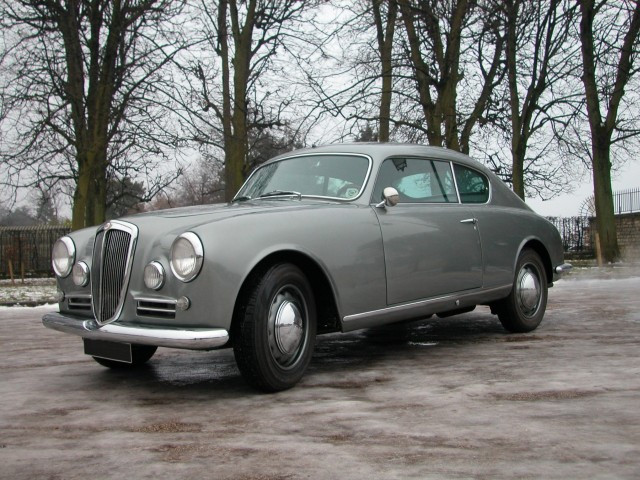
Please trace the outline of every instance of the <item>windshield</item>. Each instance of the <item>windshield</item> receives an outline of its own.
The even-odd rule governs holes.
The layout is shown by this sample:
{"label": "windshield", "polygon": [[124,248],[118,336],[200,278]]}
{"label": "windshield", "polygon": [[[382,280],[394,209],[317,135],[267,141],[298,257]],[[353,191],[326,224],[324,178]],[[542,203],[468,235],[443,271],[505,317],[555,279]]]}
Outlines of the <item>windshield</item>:
{"label": "windshield", "polygon": [[271,198],[281,196],[308,196],[349,200],[357,198],[364,187],[369,169],[369,159],[363,156],[349,155],[309,155],[287,158],[258,168],[250,177],[238,193],[235,199]]}

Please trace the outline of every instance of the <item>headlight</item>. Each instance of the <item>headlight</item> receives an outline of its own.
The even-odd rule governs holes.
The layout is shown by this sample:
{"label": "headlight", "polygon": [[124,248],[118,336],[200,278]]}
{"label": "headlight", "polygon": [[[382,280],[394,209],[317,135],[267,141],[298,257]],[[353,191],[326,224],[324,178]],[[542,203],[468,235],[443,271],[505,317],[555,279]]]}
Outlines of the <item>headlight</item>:
{"label": "headlight", "polygon": [[175,239],[171,248],[171,257],[170,264],[173,274],[179,279],[184,282],[188,282],[194,279],[198,274],[202,266],[204,253],[202,244],[198,236],[191,232],[186,232]]}
{"label": "headlight", "polygon": [[53,246],[52,257],[52,266],[56,275],[63,278],[68,276],[72,269],[75,259],[75,246],[70,237],[66,236],[57,240]]}
{"label": "headlight", "polygon": [[72,277],[73,281],[76,286],[84,287],[88,285],[89,281],[89,268],[85,262],[81,261],[74,265],[72,272]]}
{"label": "headlight", "polygon": [[152,261],[145,267],[144,272],[144,283],[147,288],[155,290],[159,290],[163,286],[165,279],[165,274],[164,269],[160,263],[155,261]]}

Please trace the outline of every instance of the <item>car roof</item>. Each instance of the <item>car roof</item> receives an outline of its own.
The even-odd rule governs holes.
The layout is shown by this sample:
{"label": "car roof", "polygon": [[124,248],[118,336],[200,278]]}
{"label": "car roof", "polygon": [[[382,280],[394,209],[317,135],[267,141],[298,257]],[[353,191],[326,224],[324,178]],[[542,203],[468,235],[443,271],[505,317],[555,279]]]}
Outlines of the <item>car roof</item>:
{"label": "car roof", "polygon": [[421,145],[420,144],[398,143],[356,142],[352,143],[339,143],[296,150],[282,154],[264,163],[276,161],[292,156],[322,153],[341,153],[362,154],[367,155],[376,160],[383,159],[392,156],[404,156],[429,157],[454,161],[488,172],[484,165],[459,152],[442,147]]}

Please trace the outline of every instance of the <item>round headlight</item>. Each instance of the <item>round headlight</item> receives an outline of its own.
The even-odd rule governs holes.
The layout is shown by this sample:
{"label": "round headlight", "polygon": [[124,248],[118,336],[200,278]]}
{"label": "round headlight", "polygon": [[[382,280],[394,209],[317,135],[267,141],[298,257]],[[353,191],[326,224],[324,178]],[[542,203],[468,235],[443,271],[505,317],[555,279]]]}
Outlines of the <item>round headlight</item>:
{"label": "round headlight", "polygon": [[72,269],[75,259],[75,246],[70,237],[66,236],[57,240],[53,246],[52,257],[52,266],[56,275],[63,278],[68,276]]}
{"label": "round headlight", "polygon": [[144,283],[147,288],[155,290],[159,290],[164,284],[165,278],[165,274],[164,269],[160,263],[155,261],[153,261],[146,265],[144,272]]}
{"label": "round headlight", "polygon": [[202,266],[204,253],[202,244],[198,236],[191,232],[187,232],[176,238],[171,247],[171,259],[170,264],[173,274],[179,279],[184,282],[188,282],[194,279],[198,274]]}
{"label": "round headlight", "polygon": [[80,261],[73,266],[72,273],[72,277],[73,281],[76,286],[84,287],[88,285],[89,281],[89,268],[85,262]]}

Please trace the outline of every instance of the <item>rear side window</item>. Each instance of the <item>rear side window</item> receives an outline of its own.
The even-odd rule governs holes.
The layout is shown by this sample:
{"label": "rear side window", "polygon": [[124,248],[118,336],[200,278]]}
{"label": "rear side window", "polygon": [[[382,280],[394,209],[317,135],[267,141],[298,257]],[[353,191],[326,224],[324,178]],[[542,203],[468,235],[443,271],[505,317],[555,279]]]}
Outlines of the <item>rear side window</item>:
{"label": "rear side window", "polygon": [[454,164],[454,169],[456,181],[462,203],[486,203],[489,198],[489,183],[487,177],[477,171],[461,165]]}
{"label": "rear side window", "polygon": [[398,191],[401,202],[410,203],[458,203],[451,168],[449,162],[425,159],[407,158],[391,158],[384,161],[380,169],[374,192],[374,201],[382,200],[382,193],[385,187],[393,187]]}

